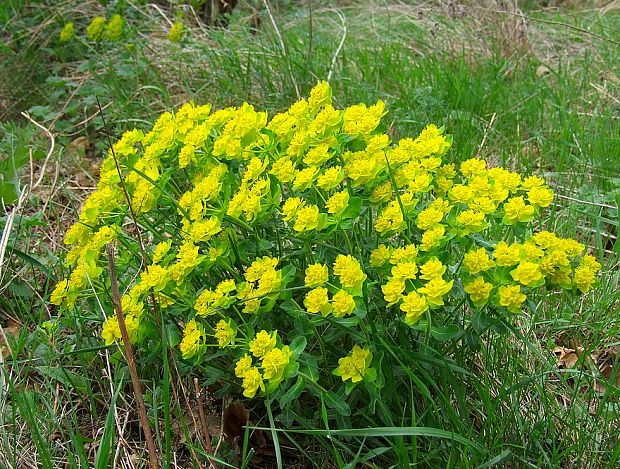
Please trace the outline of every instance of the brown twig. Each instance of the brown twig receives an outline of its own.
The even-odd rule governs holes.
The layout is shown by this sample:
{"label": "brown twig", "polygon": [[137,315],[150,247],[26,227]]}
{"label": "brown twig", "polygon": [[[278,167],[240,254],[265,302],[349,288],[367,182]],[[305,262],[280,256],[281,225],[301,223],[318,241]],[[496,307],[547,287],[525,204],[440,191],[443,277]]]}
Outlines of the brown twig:
{"label": "brown twig", "polygon": [[[198,404],[199,415],[202,428],[202,432],[205,446],[209,454],[213,454],[213,450],[211,442],[211,438],[206,419],[206,416],[204,410],[204,402],[203,395],[200,388],[198,378],[194,378],[194,384],[196,396]],[[217,467],[214,461],[209,458],[210,467],[216,469]]]}
{"label": "brown twig", "polygon": [[111,244],[107,244],[106,250],[108,261],[111,288],[113,301],[125,351],[127,362],[130,372],[135,397],[138,405],[139,417],[144,434],[148,451],[151,469],[159,469],[157,453],[149,424],[140,381],[138,375],[133,352],[126,327],[124,315],[122,310],[116,274],[116,269],[114,259],[114,248]]}

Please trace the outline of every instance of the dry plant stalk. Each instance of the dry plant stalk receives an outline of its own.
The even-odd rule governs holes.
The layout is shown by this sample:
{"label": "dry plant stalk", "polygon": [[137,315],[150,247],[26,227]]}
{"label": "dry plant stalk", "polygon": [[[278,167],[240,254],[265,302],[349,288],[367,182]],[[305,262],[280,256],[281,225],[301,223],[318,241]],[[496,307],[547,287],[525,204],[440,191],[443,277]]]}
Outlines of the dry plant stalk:
{"label": "dry plant stalk", "polygon": [[[205,447],[210,454],[214,454],[211,442],[211,438],[206,419],[206,416],[204,410],[204,402],[203,395],[200,388],[198,378],[194,378],[194,383],[199,412],[199,415],[201,424]],[[216,463],[209,458],[210,468],[217,469]]]}
{"label": "dry plant stalk", "polygon": [[114,259],[114,247],[109,243],[106,248],[110,277],[110,281],[113,301],[125,351],[125,354],[130,372],[135,397],[138,404],[138,408],[140,421],[144,434],[147,446],[151,469],[156,469],[159,467],[157,453],[149,424],[140,381],[137,371],[134,354],[130,342],[121,305],[120,297],[116,275],[116,269]]}

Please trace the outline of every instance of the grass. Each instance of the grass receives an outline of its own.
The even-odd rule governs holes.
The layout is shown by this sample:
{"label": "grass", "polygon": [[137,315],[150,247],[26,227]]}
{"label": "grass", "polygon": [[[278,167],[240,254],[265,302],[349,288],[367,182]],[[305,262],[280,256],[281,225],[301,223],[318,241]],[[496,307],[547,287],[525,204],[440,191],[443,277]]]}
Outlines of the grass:
{"label": "grass", "polygon": [[[329,75],[338,105],[385,100],[395,138],[417,132],[429,121],[442,125],[455,136],[450,158],[459,161],[475,155],[526,173],[543,173],[559,195],[544,224],[565,236],[579,236],[604,263],[601,287],[585,297],[559,301],[550,294],[533,299],[533,312],[520,317],[510,335],[488,333],[482,343],[444,342],[434,349],[424,344],[410,345],[397,333],[376,348],[399,364],[388,376],[374,414],[335,418],[334,408],[355,407],[330,395],[302,396],[277,414],[255,401],[246,401],[253,424],[219,447],[220,465],[307,467],[410,467],[615,467],[620,459],[619,354],[618,205],[620,201],[620,50],[617,39],[620,28],[620,9],[597,7],[543,9],[533,1],[522,11],[492,2],[471,2],[455,10],[434,2],[345,2],[337,8],[319,1],[297,6],[281,3],[271,5],[273,20],[262,7],[258,12],[261,24],[255,35],[251,29],[252,8],[245,3],[235,11],[227,28],[205,30],[184,10],[191,34],[182,48],[167,41],[164,34],[174,13],[143,4],[123,3],[134,48],[93,46],[82,40],[61,47],[56,38],[65,18],[85,26],[94,13],[106,10],[96,2],[27,2],[11,0],[0,6],[1,29],[6,42],[0,52],[3,74],[0,84],[1,151],[8,158],[34,150],[33,170],[37,175],[49,143],[18,112],[25,111],[54,133],[57,148],[43,181],[14,219],[2,269],[0,305],[4,335],[12,353],[3,353],[0,406],[0,459],[9,467],[144,467],[146,459],[126,369],[118,352],[103,348],[97,338],[98,310],[57,318],[46,296],[61,272],[62,234],[96,179],[96,166],[109,143],[94,97],[100,99],[112,135],[134,126],[144,128],[160,113],[190,99],[225,107],[245,100],[273,114]],[[199,438],[193,385],[175,360],[163,371],[142,359],[149,417],[156,426],[160,455],[171,467],[197,467],[205,453]],[[210,395],[209,414],[214,420],[214,446],[218,441],[222,413],[239,390],[226,386]],[[556,346],[581,351],[574,366],[560,366],[553,352]],[[21,188],[30,183],[29,162],[22,165]],[[304,407],[310,401],[318,404],[312,415]],[[51,317],[56,319],[47,329],[40,324]],[[10,206],[1,222],[6,228]]]}

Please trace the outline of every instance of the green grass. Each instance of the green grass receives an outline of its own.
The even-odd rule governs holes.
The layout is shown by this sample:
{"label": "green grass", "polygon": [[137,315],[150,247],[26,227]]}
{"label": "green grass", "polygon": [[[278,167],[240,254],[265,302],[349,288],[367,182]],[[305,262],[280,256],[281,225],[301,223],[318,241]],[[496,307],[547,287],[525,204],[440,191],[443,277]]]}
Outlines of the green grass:
{"label": "green grass", "polygon": [[[429,121],[446,127],[456,142],[448,156],[457,162],[477,154],[493,162],[527,173],[543,173],[560,196],[543,224],[566,236],[577,236],[605,261],[600,289],[582,298],[560,300],[551,294],[533,299],[534,312],[520,316],[511,334],[487,333],[482,343],[411,344],[400,330],[376,348],[398,366],[384,371],[386,382],[375,413],[337,418],[333,409],[349,405],[319,392],[295,399],[282,413],[248,400],[255,429],[248,429],[238,442],[241,455],[224,442],[217,457],[236,466],[249,465],[260,432],[274,451],[272,457],[259,456],[265,466],[283,457],[283,467],[355,467],[364,464],[379,467],[615,467],[620,459],[619,358],[618,209],[620,201],[620,46],[620,11],[597,9],[526,10],[525,27],[515,15],[490,13],[473,3],[455,15],[435,3],[347,2],[337,9],[324,2],[309,6],[272,5],[277,32],[263,9],[258,34],[251,34],[248,4],[236,11],[227,29],[204,30],[187,19],[192,31],[183,48],[165,41],[166,20],[152,7],[123,2],[133,48],[94,46],[81,39],[62,47],[56,39],[64,19],[73,19],[83,30],[93,13],[106,11],[95,2],[76,5],[52,0],[35,4],[11,0],[0,6],[0,26],[6,43],[0,51],[1,83],[2,154],[15,155],[17,147],[44,155],[48,145],[18,113],[25,110],[55,134],[57,149],[41,189],[33,193],[13,224],[1,284],[0,309],[4,328],[17,322],[19,333],[8,338],[13,354],[2,361],[0,409],[0,458],[9,467],[106,467],[110,461],[145,455],[126,371],[119,354],[101,347],[95,326],[99,310],[57,318],[45,298],[60,272],[61,235],[96,179],[93,169],[108,145],[95,97],[102,102],[109,129],[114,135],[134,126],[145,128],[160,113],[190,99],[225,107],[247,101],[274,114],[330,74],[337,105],[385,100],[394,138],[419,132]],[[205,454],[192,422],[193,385],[173,359],[166,370],[145,366],[139,370],[145,381],[147,405],[164,461],[180,461],[179,467],[193,467]],[[574,368],[559,368],[552,351],[556,345],[585,349]],[[212,413],[218,417],[225,394],[241,395],[227,384],[213,395]],[[39,324],[51,316],[58,328],[49,334]],[[87,137],[92,149],[76,150],[75,138]],[[602,363],[611,365],[612,377],[601,377]],[[22,186],[29,183],[28,164],[20,174]]]}

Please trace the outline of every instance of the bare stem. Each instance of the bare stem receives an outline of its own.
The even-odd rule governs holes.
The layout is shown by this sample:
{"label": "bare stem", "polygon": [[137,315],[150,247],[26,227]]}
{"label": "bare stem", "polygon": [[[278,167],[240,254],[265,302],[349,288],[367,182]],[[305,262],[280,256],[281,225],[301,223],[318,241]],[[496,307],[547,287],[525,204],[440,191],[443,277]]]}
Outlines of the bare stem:
{"label": "bare stem", "polygon": [[114,258],[115,249],[112,245],[108,244],[106,248],[109,269],[112,297],[121,334],[136,400],[137,401],[140,421],[144,434],[150,461],[151,469],[158,469],[159,465],[158,461],[157,452],[148,421],[141,385],[137,371],[135,359],[127,331],[124,315],[122,310],[116,274],[116,270]]}
{"label": "bare stem", "polygon": [[[213,450],[211,442],[211,438],[206,419],[206,416],[204,410],[204,402],[203,395],[200,388],[198,378],[194,378],[194,383],[196,396],[198,404],[199,415],[201,423],[203,436],[206,449],[207,449],[208,453],[213,454]],[[217,467],[214,461],[210,460],[210,467],[216,469]]]}

